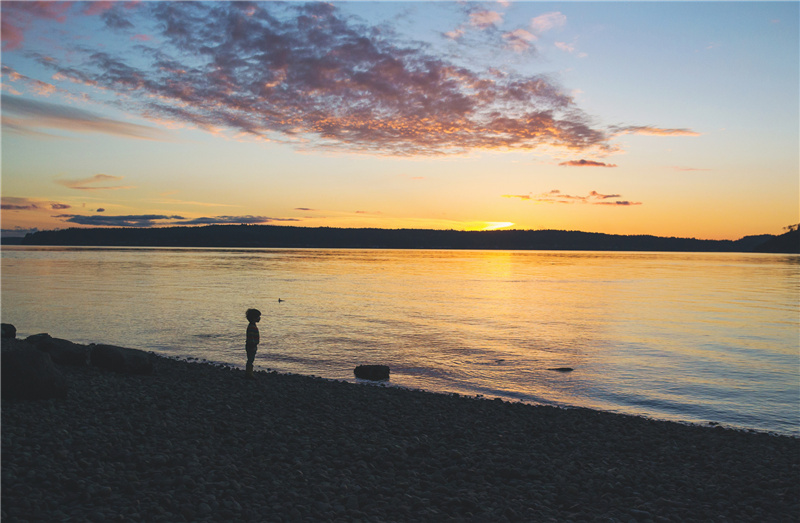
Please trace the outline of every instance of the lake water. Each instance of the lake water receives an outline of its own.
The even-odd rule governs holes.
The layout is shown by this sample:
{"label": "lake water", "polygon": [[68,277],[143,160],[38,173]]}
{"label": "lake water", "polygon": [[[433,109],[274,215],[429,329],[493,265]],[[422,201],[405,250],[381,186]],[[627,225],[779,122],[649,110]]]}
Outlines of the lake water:
{"label": "lake water", "polygon": [[[257,368],[355,381],[352,368],[365,362],[391,366],[391,385],[544,404],[584,407],[682,421],[706,423],[800,435],[800,255],[608,252],[294,249],[91,248],[7,246],[2,248],[2,321],[16,325],[20,337],[40,332],[82,343],[105,343],[244,366],[245,309],[255,307],[263,312]],[[547,370],[559,367],[574,368],[569,374]]]}

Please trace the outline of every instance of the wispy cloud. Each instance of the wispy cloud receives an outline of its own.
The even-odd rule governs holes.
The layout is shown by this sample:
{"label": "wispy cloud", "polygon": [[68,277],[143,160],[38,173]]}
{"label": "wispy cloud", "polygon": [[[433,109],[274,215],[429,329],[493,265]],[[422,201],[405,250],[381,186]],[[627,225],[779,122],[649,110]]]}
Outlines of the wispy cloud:
{"label": "wispy cloud", "polygon": [[123,179],[123,177],[104,174],[97,174],[91,177],[79,179],[64,179],[56,180],[56,183],[67,187],[71,189],[82,190],[111,190],[128,189],[133,188],[133,186],[111,185],[95,185],[98,184],[106,184],[113,181],[119,181]]}
{"label": "wispy cloud", "polygon": [[567,16],[559,12],[550,12],[536,17],[531,20],[530,25],[536,34],[540,34],[555,28],[563,27],[567,21]]}
{"label": "wispy cloud", "polygon": [[602,167],[611,168],[618,166],[615,164],[609,164],[602,162],[590,160],[582,159],[580,160],[575,160],[567,161],[559,163],[560,166],[583,167]]}
{"label": "wispy cloud", "polygon": [[301,220],[293,218],[276,218],[260,216],[254,216],[249,215],[245,216],[228,216],[206,217],[197,218],[180,222],[179,225],[198,225],[221,224],[261,224],[273,222],[293,222]]}
{"label": "wispy cloud", "polygon": [[21,197],[17,197],[3,196],[0,200],[0,208],[4,210],[15,211],[48,210],[62,210],[71,208],[71,205],[63,203],[38,199],[34,199]]}
{"label": "wispy cloud", "polygon": [[631,206],[642,205],[642,202],[634,202],[627,200],[620,200],[621,194],[603,194],[596,191],[590,191],[588,195],[584,196],[564,194],[559,190],[552,190],[548,192],[535,195],[531,193],[524,195],[502,195],[502,197],[509,198],[517,198],[523,200],[540,203],[581,204],[603,205],[618,206]]}
{"label": "wispy cloud", "polygon": [[71,2],[48,2],[44,1],[24,2],[1,2],[2,20],[0,30],[0,37],[2,41],[2,50],[9,51],[20,48],[24,40],[24,34],[35,19],[44,18],[63,22],[70,7]]}
{"label": "wispy cloud", "polygon": [[483,29],[495,26],[501,23],[503,19],[503,17],[501,13],[495,11],[483,10],[475,11],[470,14],[470,23],[474,26]]}
{"label": "wispy cloud", "polygon": [[680,166],[672,166],[672,169],[680,171],[684,171],[688,172],[695,171],[710,171],[713,169],[705,168],[699,168]]}
{"label": "wispy cloud", "polygon": [[508,47],[518,52],[522,52],[530,49],[532,45],[531,43],[537,39],[535,35],[524,29],[516,29],[516,30],[509,32],[503,34],[503,37],[507,42]]}
{"label": "wispy cloud", "polygon": [[662,128],[651,126],[616,126],[611,128],[612,132],[619,134],[636,134],[643,135],[666,136],[700,136],[701,134],[692,130],[684,128]]}
{"label": "wispy cloud", "polygon": [[[2,75],[8,82],[16,84],[24,84],[22,88],[27,89],[40,96],[46,97],[56,92],[62,91],[52,84],[31,78],[18,72],[12,68],[4,64],[0,70]],[[19,90],[11,93],[14,94],[19,94]]]}
{"label": "wispy cloud", "polygon": [[[165,132],[159,129],[142,125],[124,122],[100,116],[89,111],[69,106],[3,94],[2,99],[3,126],[22,132],[27,130],[36,132],[40,129],[55,129],[85,133],[104,133],[131,138],[146,139],[163,139],[168,136]],[[7,116],[12,116],[11,120],[7,121]]]}

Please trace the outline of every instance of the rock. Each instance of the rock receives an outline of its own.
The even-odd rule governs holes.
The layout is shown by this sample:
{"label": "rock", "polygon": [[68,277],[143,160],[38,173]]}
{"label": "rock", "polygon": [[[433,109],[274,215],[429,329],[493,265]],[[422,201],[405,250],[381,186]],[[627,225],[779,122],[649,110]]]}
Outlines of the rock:
{"label": "rock", "polygon": [[388,380],[390,377],[390,370],[388,366],[382,365],[359,365],[354,369],[354,373],[357,378],[370,380],[373,381]]}
{"label": "rock", "polygon": [[25,341],[12,339],[6,339],[2,346],[2,393],[2,397],[10,399],[38,399],[65,398],[67,394],[67,383],[66,379],[53,362],[49,355],[36,349],[33,345]]}
{"label": "rock", "polygon": [[85,366],[88,362],[88,346],[77,344],[64,339],[52,338],[49,334],[43,333],[30,336],[25,340],[33,345],[39,350],[49,354],[54,363],[59,364]]}
{"label": "rock", "polygon": [[100,344],[91,344],[89,347],[90,361],[91,365],[107,370],[125,374],[152,374],[154,367],[151,354],[139,350],[108,345]]}
{"label": "rock", "polygon": [[1,333],[0,336],[3,339],[16,339],[16,329],[14,325],[6,323],[2,323],[0,326]]}

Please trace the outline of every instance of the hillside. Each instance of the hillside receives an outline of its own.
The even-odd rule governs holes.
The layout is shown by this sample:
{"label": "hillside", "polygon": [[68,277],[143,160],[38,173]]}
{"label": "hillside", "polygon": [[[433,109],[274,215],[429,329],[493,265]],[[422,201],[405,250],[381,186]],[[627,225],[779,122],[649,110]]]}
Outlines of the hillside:
{"label": "hillside", "polygon": [[317,228],[263,225],[211,225],[199,227],[136,228],[74,228],[52,231],[41,231],[26,235],[21,245],[124,246],[200,247],[276,247],[436,249],[562,250],[643,251],[750,252],[776,237],[772,235],[750,236],[735,241],[725,240],[705,240],[645,235],[616,235],[575,231],[535,230],[458,231],[448,230],[349,228]]}

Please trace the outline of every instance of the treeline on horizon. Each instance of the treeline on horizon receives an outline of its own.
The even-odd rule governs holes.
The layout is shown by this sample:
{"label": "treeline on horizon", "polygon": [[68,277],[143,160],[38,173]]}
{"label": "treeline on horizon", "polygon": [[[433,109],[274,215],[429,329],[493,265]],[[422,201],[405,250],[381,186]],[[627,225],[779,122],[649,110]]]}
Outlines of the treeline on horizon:
{"label": "treeline on horizon", "polygon": [[706,240],[646,235],[617,235],[576,231],[534,230],[459,231],[455,230],[305,227],[262,225],[210,225],[195,227],[131,228],[75,228],[29,233],[20,241],[22,245],[161,247],[288,248],[337,248],[537,250],[654,251],[718,252],[763,252],[800,253],[800,231],[794,229],[780,236],[770,235],[747,236],[737,240]]}

